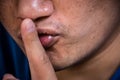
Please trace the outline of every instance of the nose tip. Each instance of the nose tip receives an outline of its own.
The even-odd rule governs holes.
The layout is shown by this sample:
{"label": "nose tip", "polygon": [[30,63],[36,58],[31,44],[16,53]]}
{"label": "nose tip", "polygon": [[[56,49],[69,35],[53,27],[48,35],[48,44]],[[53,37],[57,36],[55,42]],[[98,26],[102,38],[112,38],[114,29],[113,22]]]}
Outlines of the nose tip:
{"label": "nose tip", "polygon": [[54,8],[53,7],[52,1],[50,0],[43,0],[45,1],[39,0],[20,0],[18,7],[18,16],[23,19],[28,18],[30,18],[34,20],[40,18],[41,17],[50,16],[53,12]]}

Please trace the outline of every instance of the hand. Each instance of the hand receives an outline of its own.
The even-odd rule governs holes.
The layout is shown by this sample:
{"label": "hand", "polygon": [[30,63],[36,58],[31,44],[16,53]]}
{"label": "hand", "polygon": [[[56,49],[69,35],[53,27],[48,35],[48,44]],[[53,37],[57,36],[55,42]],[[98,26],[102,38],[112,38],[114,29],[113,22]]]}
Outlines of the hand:
{"label": "hand", "polygon": [[22,38],[24,45],[26,53],[26,57],[27,56],[30,68],[32,80],[57,80],[55,73],[55,72],[50,61],[49,60],[48,56],[47,56],[45,51],[42,45],[41,44],[39,39],[37,33],[35,26],[35,25],[31,19],[26,19],[22,22],[21,27],[21,32]]}
{"label": "hand", "polygon": [[2,80],[20,80],[16,78],[12,75],[10,74],[6,74],[4,75]]}

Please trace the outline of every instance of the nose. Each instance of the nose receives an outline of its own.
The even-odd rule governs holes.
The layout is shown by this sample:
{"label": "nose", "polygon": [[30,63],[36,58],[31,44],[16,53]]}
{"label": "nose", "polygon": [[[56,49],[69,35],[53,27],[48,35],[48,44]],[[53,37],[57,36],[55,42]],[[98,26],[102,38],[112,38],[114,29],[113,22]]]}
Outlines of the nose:
{"label": "nose", "polygon": [[34,20],[39,18],[42,17],[48,16],[52,15],[52,14],[54,10],[53,4],[51,0],[19,0],[18,7],[18,16],[23,19],[28,18],[30,18]]}

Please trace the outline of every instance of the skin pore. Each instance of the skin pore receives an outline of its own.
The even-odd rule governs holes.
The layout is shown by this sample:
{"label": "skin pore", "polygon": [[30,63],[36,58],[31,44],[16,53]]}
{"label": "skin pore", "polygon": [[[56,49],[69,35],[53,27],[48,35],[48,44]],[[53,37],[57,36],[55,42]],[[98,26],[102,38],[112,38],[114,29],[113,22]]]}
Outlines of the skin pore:
{"label": "skin pore", "polygon": [[[28,45],[30,45],[29,40],[32,37],[28,35],[26,36],[25,35],[26,30],[23,28],[27,26],[30,27],[30,24],[34,26],[36,31],[33,32],[38,33],[37,29],[41,28],[45,30],[40,32],[48,31],[51,32],[51,30],[59,34],[58,36],[59,38],[54,44],[47,49],[43,49],[45,48],[40,44],[37,46],[41,45],[40,48],[36,47],[33,51],[33,54],[37,48],[45,54],[47,55],[47,57],[51,71],[50,72],[52,73],[53,66],[55,70],[60,70],[66,68],[68,68],[67,69],[57,72],[58,79],[63,80],[97,80],[108,80],[110,77],[114,72],[119,65],[120,54],[119,46],[120,48],[120,34],[119,23],[120,23],[119,19],[120,9],[119,4],[120,6],[120,1],[118,0],[64,0],[12,0],[4,1],[6,0],[1,0],[0,5],[0,20],[6,29],[18,44],[23,51],[27,56],[29,62],[30,62],[30,67],[33,73],[31,74],[35,75],[34,70],[32,70],[32,68],[35,66],[31,66],[32,63],[36,63],[31,58],[30,51],[28,50]],[[23,37],[28,37],[29,38],[25,38]],[[39,55],[39,53],[35,55]],[[37,65],[38,67],[39,69],[39,65]],[[37,35],[35,38],[38,37]],[[30,46],[29,48],[32,49]]]}

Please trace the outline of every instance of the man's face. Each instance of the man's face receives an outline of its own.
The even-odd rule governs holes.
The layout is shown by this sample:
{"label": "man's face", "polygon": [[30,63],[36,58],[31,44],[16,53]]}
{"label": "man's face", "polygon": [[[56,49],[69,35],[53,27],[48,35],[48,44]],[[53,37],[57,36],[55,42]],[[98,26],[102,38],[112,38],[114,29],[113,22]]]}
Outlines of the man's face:
{"label": "man's face", "polygon": [[85,58],[94,53],[91,53],[100,47],[100,46],[106,39],[110,34],[113,28],[117,27],[116,24],[118,23],[119,15],[119,8],[117,4],[120,1],[114,0],[1,0],[0,3],[0,20],[7,30],[18,44],[24,52],[24,50],[23,43],[20,34],[20,26],[22,21],[26,18],[31,18],[34,22],[38,31],[38,33],[40,40],[48,55],[55,69],[59,69],[64,68],[83,60]]}

